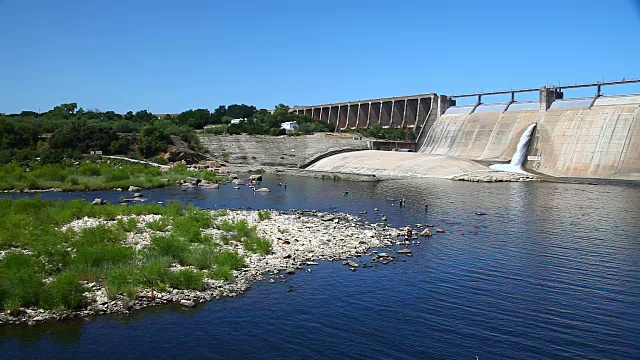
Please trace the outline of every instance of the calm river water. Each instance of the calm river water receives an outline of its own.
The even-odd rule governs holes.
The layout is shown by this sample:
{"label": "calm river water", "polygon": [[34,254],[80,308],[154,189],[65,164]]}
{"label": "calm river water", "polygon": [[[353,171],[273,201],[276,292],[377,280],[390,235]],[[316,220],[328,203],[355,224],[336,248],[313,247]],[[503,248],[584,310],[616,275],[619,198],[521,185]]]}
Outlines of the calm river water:
{"label": "calm river water", "polygon": [[[352,271],[338,263],[322,263],[310,273],[297,272],[286,283],[257,283],[243,296],[209,302],[191,310],[172,305],[144,310],[129,316],[109,315],[58,323],[0,327],[0,359],[103,358],[145,358],[164,359],[187,358],[255,359],[500,359],[636,359],[640,357],[640,188],[637,184],[593,185],[548,183],[502,183],[484,184],[435,180],[388,181],[377,183],[360,183],[267,175],[262,185],[273,189],[270,193],[253,195],[249,188],[234,190],[229,184],[218,190],[161,189],[143,192],[151,202],[177,199],[203,208],[304,209],[350,212],[368,211],[363,216],[376,221],[375,206],[396,226],[428,222],[447,231],[424,239],[407,261]],[[115,202],[123,193],[111,192],[51,193],[42,197],[67,199],[103,197]],[[406,208],[400,208],[396,199],[406,198]],[[277,186],[278,181],[286,182],[287,188]]]}

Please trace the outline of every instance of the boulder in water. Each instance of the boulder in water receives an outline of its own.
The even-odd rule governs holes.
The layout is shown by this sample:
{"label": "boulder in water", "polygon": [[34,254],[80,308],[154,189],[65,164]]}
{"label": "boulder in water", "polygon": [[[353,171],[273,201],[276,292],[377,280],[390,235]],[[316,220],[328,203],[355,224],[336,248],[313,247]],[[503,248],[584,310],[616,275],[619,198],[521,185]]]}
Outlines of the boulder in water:
{"label": "boulder in water", "polygon": [[180,300],[180,304],[183,306],[193,308],[191,307],[195,307],[195,303],[193,301],[187,300]]}
{"label": "boulder in water", "polygon": [[427,228],[426,228],[419,234],[424,237],[432,236],[432,235],[431,231]]}
{"label": "boulder in water", "polygon": [[107,204],[107,201],[103,199],[99,198],[95,198],[93,202],[90,204],[95,205],[102,205]]}

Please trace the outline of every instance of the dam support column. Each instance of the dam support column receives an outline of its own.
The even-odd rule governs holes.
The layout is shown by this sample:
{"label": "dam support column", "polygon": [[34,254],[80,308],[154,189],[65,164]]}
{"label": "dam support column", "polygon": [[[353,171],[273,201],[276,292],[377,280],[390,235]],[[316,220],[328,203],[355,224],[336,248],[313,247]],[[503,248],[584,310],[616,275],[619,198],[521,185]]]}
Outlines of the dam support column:
{"label": "dam support column", "polygon": [[405,100],[394,100],[393,103],[391,120],[389,125],[392,127],[397,128],[402,127],[404,116]]}
{"label": "dam support column", "polygon": [[321,109],[320,120],[323,121],[329,122],[329,117],[330,107],[322,107]]}
{"label": "dam support column", "polygon": [[437,117],[439,117],[445,113],[447,109],[451,106],[455,106],[457,102],[453,99],[449,99],[446,95],[440,95],[439,97],[438,95],[437,112]]}
{"label": "dam support column", "polygon": [[418,103],[420,99],[411,99],[407,100],[406,99],[405,108],[404,121],[402,125],[404,127],[409,127],[415,129],[418,124]]}
{"label": "dam support column", "polygon": [[341,130],[347,127],[347,123],[349,110],[349,106],[347,105],[340,105],[338,111],[338,115],[337,130]]}
{"label": "dam support column", "polygon": [[375,125],[379,125],[380,121],[381,109],[382,102],[371,102],[370,105],[370,110],[368,118],[367,127],[369,127]]}
{"label": "dam support column", "polygon": [[355,128],[357,125],[357,117],[359,113],[359,107],[360,107],[359,103],[355,103],[357,104],[349,104],[348,107],[347,127],[350,128]]}
{"label": "dam support column", "polygon": [[334,127],[334,131],[337,131],[338,119],[339,106],[331,106],[329,109],[329,113],[328,122]]}
{"label": "dam support column", "polygon": [[359,106],[357,119],[356,126],[358,128],[362,127],[366,127],[368,124],[368,119],[370,108],[370,103],[360,103]]}
{"label": "dam support column", "polygon": [[387,101],[381,103],[380,115],[379,124],[381,126],[387,126],[391,124],[391,120],[393,108],[393,101]]}
{"label": "dam support column", "polygon": [[540,89],[540,111],[547,111],[555,100],[563,99],[563,93],[561,89],[555,88],[545,88]]}

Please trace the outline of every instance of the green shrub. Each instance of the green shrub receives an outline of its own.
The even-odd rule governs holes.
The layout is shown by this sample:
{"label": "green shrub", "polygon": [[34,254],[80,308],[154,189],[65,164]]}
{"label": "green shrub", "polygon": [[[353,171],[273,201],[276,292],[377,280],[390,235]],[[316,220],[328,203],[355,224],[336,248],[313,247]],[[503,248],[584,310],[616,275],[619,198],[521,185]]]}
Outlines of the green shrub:
{"label": "green shrub", "polygon": [[267,239],[256,236],[251,236],[243,239],[243,244],[244,248],[251,252],[256,253],[262,255],[267,255],[272,253],[272,248],[271,241]]}
{"label": "green shrub", "polygon": [[169,271],[166,278],[166,281],[169,286],[175,289],[190,290],[202,290],[204,287],[204,277],[201,272],[188,269],[184,269],[177,271]]}
{"label": "green shrub", "polygon": [[66,172],[60,166],[56,165],[46,165],[37,167],[30,173],[34,178],[41,179],[46,181],[63,182],[66,180],[67,176]]}
{"label": "green shrub", "polygon": [[211,215],[213,218],[217,218],[224,217],[228,215],[228,211],[226,210],[218,210],[213,212],[212,211]]}
{"label": "green shrub", "polygon": [[215,264],[216,260],[216,256],[215,251],[212,247],[208,246],[196,246],[191,248],[187,255],[185,259],[185,264],[192,266],[200,270],[206,270],[211,268]]}
{"label": "green shrub", "polygon": [[113,268],[108,271],[105,278],[105,289],[109,298],[113,300],[120,294],[124,294],[127,298],[134,299],[138,292],[136,273],[135,269],[128,267],[122,268]]}
{"label": "green shrub", "polygon": [[145,286],[150,287],[158,286],[166,278],[168,270],[173,260],[168,257],[148,255],[143,264],[141,264],[138,271],[140,283]]}
{"label": "green shrub", "polygon": [[210,270],[209,269],[208,275],[211,279],[232,281],[233,279],[233,274],[232,270],[226,267],[222,266],[217,266]]}
{"label": "green shrub", "polygon": [[[102,224],[97,226],[84,228],[81,230],[79,236],[75,241],[75,245],[81,247],[87,247],[96,244],[120,244],[126,239],[126,235],[122,229],[117,227]],[[114,218],[118,214],[113,214]]]}
{"label": "green shrub", "polygon": [[271,219],[271,212],[267,210],[263,210],[265,211],[259,211],[258,213],[258,217],[259,221],[263,221],[266,220]]}
{"label": "green shrub", "polygon": [[221,180],[221,177],[218,177],[215,172],[207,171],[206,171],[201,174],[202,179],[209,181],[216,181]]}
{"label": "green shrub", "polygon": [[82,269],[95,268],[110,265],[115,265],[128,262],[133,259],[135,252],[131,247],[129,247],[117,244],[98,244],[86,247],[78,248],[75,255],[71,260],[72,265]]}
{"label": "green shrub", "polygon": [[257,226],[249,226],[247,220],[243,219],[241,220],[236,222],[234,228],[235,228],[235,232],[237,235],[239,239],[253,237],[256,233]]}
{"label": "green shrub", "polygon": [[85,292],[89,290],[80,284],[80,279],[77,273],[69,272],[63,272],[57,276],[54,280],[45,286],[44,286],[41,297],[41,303],[42,307],[50,309],[59,309],[74,310],[79,308],[82,304],[84,291]]}
{"label": "green shrub", "polygon": [[226,125],[218,125],[214,126],[209,126],[204,129],[204,133],[206,134],[215,135],[219,135],[223,134],[228,131],[227,130],[228,126]]}
{"label": "green shrub", "polygon": [[136,217],[131,217],[127,218],[122,218],[118,219],[116,223],[116,227],[126,232],[135,232],[137,228],[139,221]]}
{"label": "green shrub", "polygon": [[209,272],[209,276],[214,279],[219,280],[224,280],[233,281],[233,271],[243,268],[245,266],[244,259],[240,256],[234,251],[223,250],[215,254],[215,265]]}
{"label": "green shrub", "polygon": [[78,174],[84,176],[94,176],[94,177],[102,175],[102,173],[101,169],[99,165],[87,162],[84,162],[78,167],[77,172]]}
{"label": "green shrub", "polygon": [[199,210],[186,210],[184,214],[175,218],[172,225],[172,234],[185,240],[186,241],[194,243],[199,243],[206,242],[207,238],[202,236],[201,229],[206,228],[211,226],[211,219],[207,212]]}
{"label": "green shrub", "polygon": [[232,270],[237,270],[243,268],[245,265],[244,258],[239,255],[234,251],[224,250],[215,254],[215,265],[218,266],[226,267]]}
{"label": "green shrub", "polygon": [[17,270],[35,270],[41,268],[41,263],[34,255],[27,254],[20,252],[16,252],[10,251],[5,254],[5,256],[0,259],[0,270],[12,271]]}
{"label": "green shrub", "polygon": [[129,180],[131,177],[131,175],[127,169],[121,168],[118,168],[114,169],[109,169],[104,175],[104,179],[106,183],[112,183],[120,181]]}
{"label": "green shrub", "polygon": [[37,179],[32,176],[34,175],[28,175],[27,178],[26,183],[26,187],[30,189],[36,189],[41,187],[41,186]]}
{"label": "green shrub", "polygon": [[164,210],[163,215],[169,217],[175,217],[179,215],[182,211],[184,207],[184,205],[178,201],[176,200],[169,200],[166,204]]}
{"label": "green shrub", "polygon": [[166,236],[156,235],[151,238],[151,244],[149,248],[149,251],[157,255],[171,258],[183,264],[189,250],[189,244],[185,241],[173,235]]}
{"label": "green shrub", "polygon": [[21,307],[27,307],[39,304],[40,295],[43,285],[43,280],[41,275],[37,273],[32,269],[20,269],[22,268],[8,269],[0,269],[0,305],[4,310],[11,311],[16,311]]}
{"label": "green shrub", "polygon": [[162,217],[160,218],[147,223],[147,228],[151,229],[151,230],[163,232],[170,226],[171,222],[167,217]]}
{"label": "green shrub", "polygon": [[152,158],[151,157],[150,161],[155,163],[158,164],[162,165],[166,165],[170,162],[165,158],[160,156],[156,156]]}

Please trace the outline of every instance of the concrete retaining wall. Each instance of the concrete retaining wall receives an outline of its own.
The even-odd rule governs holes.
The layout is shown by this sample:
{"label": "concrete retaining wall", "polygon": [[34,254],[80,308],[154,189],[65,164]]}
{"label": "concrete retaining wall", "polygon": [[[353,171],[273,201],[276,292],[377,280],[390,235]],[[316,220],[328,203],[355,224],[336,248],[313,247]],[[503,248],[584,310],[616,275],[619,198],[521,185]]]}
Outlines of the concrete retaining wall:
{"label": "concrete retaining wall", "polygon": [[367,150],[367,139],[354,140],[352,135],[344,134],[321,133],[307,136],[266,136],[258,135],[254,136],[244,135],[199,135],[200,142],[218,159],[226,158],[228,162],[235,164],[241,164],[253,166],[272,166],[293,167],[297,168],[305,165],[328,154],[338,153],[346,151]]}
{"label": "concrete retaining wall", "polygon": [[[538,124],[528,155],[540,155],[540,161],[528,161],[525,166],[552,176],[590,177],[624,179],[640,179],[640,96],[634,96],[600,98],[594,101],[564,101],[562,105],[577,104],[577,108],[556,106],[546,111],[530,110],[462,114],[448,111],[433,124],[420,152],[431,154],[456,156],[465,159],[496,161],[510,160],[521,135],[532,122]],[[584,103],[594,103],[589,109]]]}

